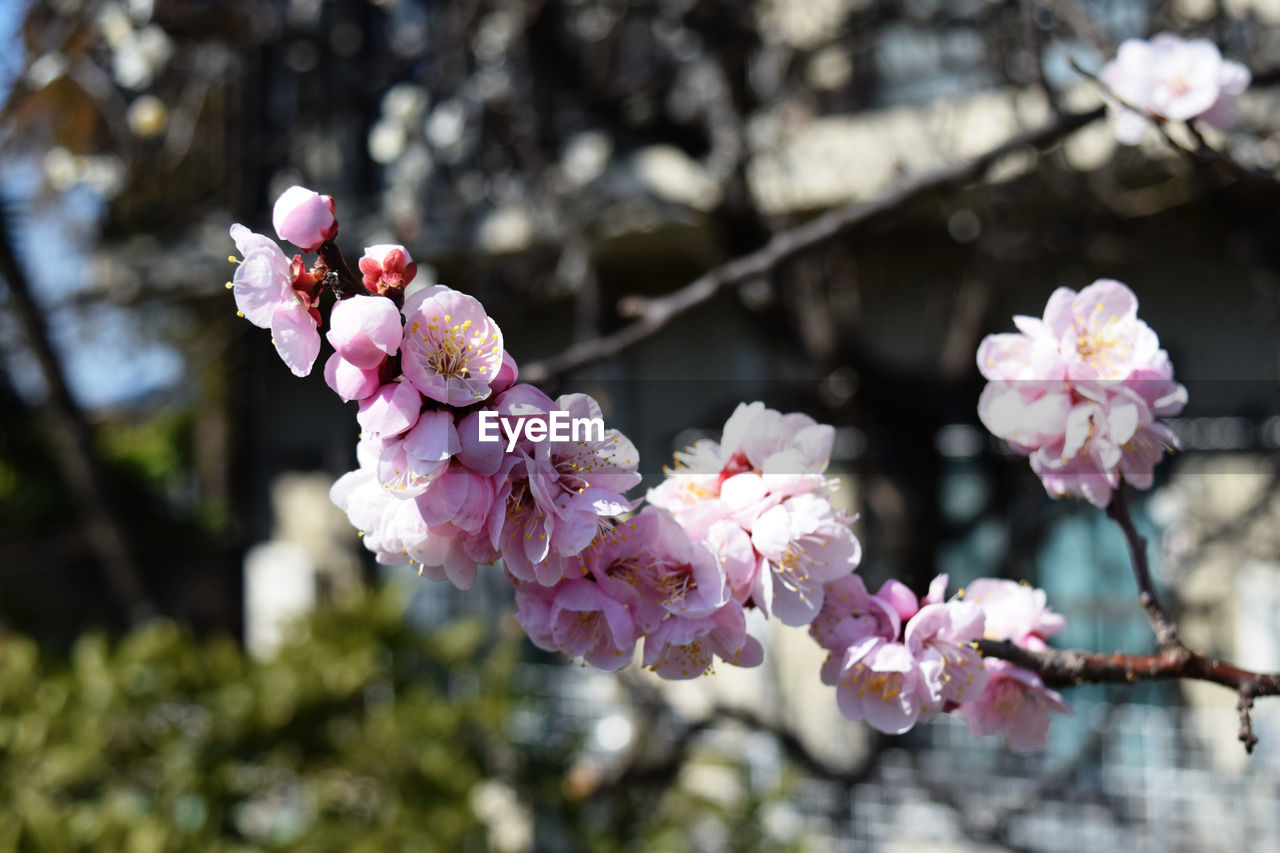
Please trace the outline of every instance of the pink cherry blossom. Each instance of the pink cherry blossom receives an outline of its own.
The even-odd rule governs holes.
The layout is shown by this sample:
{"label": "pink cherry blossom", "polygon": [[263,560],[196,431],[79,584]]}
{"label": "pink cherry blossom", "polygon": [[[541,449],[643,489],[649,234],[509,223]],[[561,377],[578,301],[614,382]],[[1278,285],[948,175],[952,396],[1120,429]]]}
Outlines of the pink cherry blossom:
{"label": "pink cherry blossom", "polygon": [[1129,288],[1114,280],[1099,280],[1079,293],[1061,287],[1051,296],[1042,318],[1014,317],[1020,333],[987,336],[978,349],[978,368],[990,381],[979,399],[979,417],[991,432],[1028,457],[1050,496],[1082,497],[1103,508],[1123,479],[1138,487],[1150,486],[1153,468],[1165,451],[1178,446],[1172,433],[1155,419],[1178,413],[1186,401],[1186,389],[1174,381],[1172,367],[1153,330],[1137,317],[1137,299]]}
{"label": "pink cherry blossom", "polygon": [[558,651],[573,657],[582,657],[597,668],[613,671],[623,668],[631,661],[637,636],[635,625],[627,608],[611,598],[593,581],[582,579],[563,580],[553,588],[512,579],[516,586],[517,617],[534,643],[549,651]]}
{"label": "pink cherry blossom", "polygon": [[492,380],[497,377],[503,365],[502,335],[497,325],[488,317],[480,303],[470,296],[437,284],[410,296],[402,310],[405,318],[404,337],[401,347],[401,365],[405,376],[424,396],[451,406],[466,406],[490,397]]}
{"label": "pink cherry blossom", "polygon": [[901,642],[888,642],[878,635],[871,635],[851,646],[841,660],[840,679],[836,688],[837,704],[843,716],[854,721],[865,721],[877,730],[891,734],[900,734],[912,728],[928,707],[935,716],[941,701],[933,695],[917,660],[908,647]]}
{"label": "pink cherry blossom", "polygon": [[326,362],[324,370],[325,382],[343,401],[362,400],[374,393],[381,385],[379,369],[363,369],[346,361],[339,353],[333,353]]}
{"label": "pink cherry blossom", "polygon": [[1113,131],[1119,141],[1128,144],[1140,143],[1148,128],[1147,116],[1176,121],[1200,119],[1222,129],[1229,129],[1234,123],[1234,98],[1246,88],[1250,80],[1249,70],[1238,63],[1223,59],[1217,47],[1204,39],[1186,40],[1174,34],[1162,33],[1147,41],[1131,39],[1121,44],[1115,59],[1104,66],[1098,77],[1109,91],[1104,94]]}
{"label": "pink cherry blossom", "polygon": [[757,640],[746,632],[745,614],[741,605],[732,600],[708,616],[673,618],[661,622],[655,630],[645,636],[643,664],[663,678],[677,680],[696,678],[708,672],[717,657],[732,665],[747,668],[759,665],[763,658],[763,648]]}
{"label": "pink cherry blossom", "polygon": [[757,519],[752,529],[752,543],[767,563],[767,571],[760,571],[753,599],[768,614],[776,615],[784,624],[795,626],[811,624],[823,605],[824,585],[854,571],[860,562],[860,545],[842,516],[838,514],[826,499],[814,494],[800,494],[767,511]]}
{"label": "pink cherry blossom", "polygon": [[[386,565],[420,564],[420,574],[437,581],[447,580],[463,590],[472,586],[478,566],[497,560],[495,519],[503,518],[501,502],[495,498],[495,478],[480,476],[462,466],[452,454],[457,445],[449,413],[427,411],[405,437],[386,440],[366,435],[356,447],[361,467],[341,477],[331,491],[331,499],[362,533],[362,544]],[[407,462],[418,467],[414,473],[388,470]]]}
{"label": "pink cherry blossom", "polygon": [[366,248],[363,256],[358,263],[364,287],[371,293],[384,296],[390,293],[401,292],[417,275],[417,266],[404,246],[392,244],[380,244]]}
{"label": "pink cherry blossom", "polygon": [[719,498],[721,485],[736,475],[752,472],[762,477],[768,492],[781,496],[819,489],[826,485],[822,474],[828,465],[835,430],[801,413],[783,414],[757,403],[740,404],[725,424],[720,442],[702,440],[675,455],[676,464],[662,484],[650,490],[646,500],[679,515],[705,500]]}
{"label": "pink cherry blossom", "polygon": [[894,607],[877,596],[869,594],[862,579],[854,573],[826,584],[822,608],[809,627],[810,633],[817,643],[830,653],[820,672],[822,682],[830,686],[836,686],[841,680],[846,651],[871,637],[877,637],[889,643],[900,637],[902,621]]}
{"label": "pink cherry blossom", "polygon": [[276,243],[268,238],[250,231],[244,225],[236,224],[231,227],[231,235],[243,257],[233,277],[232,290],[239,310],[253,325],[271,330],[273,343],[282,359],[294,374],[301,377],[309,375],[320,348],[320,337],[317,326],[319,315],[314,314],[309,299],[294,286],[300,266],[290,261]]}
{"label": "pink cherry blossom", "polygon": [[731,600],[724,567],[708,547],[691,542],[683,528],[664,510],[650,506],[601,535],[579,555],[580,563],[611,597],[628,605],[642,631],[652,634],[663,621],[673,618],[697,618],[709,616]]}
{"label": "pink cherry blossom", "polygon": [[450,458],[459,452],[460,445],[452,414],[446,411],[422,411],[413,426],[397,438],[386,441],[380,453],[377,467],[378,481],[389,491],[405,497],[415,497],[424,493],[431,483],[448,467]]}
{"label": "pink cherry blossom", "polygon": [[314,191],[295,185],[286,190],[277,200],[273,209],[273,224],[280,239],[290,242],[307,252],[313,251],[326,241],[334,238],[339,230],[335,215],[336,206],[332,197],[320,195]]}
{"label": "pink cherry blossom", "polygon": [[980,695],[987,680],[983,660],[971,643],[983,637],[984,611],[978,605],[961,601],[925,604],[907,623],[904,630],[904,643],[916,659],[929,689],[930,699],[921,709],[921,719],[925,720]]}
{"label": "pink cherry blossom", "polygon": [[[380,563],[391,565],[403,565],[410,562],[403,537],[406,532],[412,532],[417,521],[416,506],[410,501],[399,500],[380,485],[371,466],[364,465],[340,477],[329,491],[333,503],[346,514],[351,523],[361,534],[361,541],[365,548],[372,552]],[[365,448],[376,442],[366,441],[360,442]]]}
{"label": "pink cherry blossom", "polygon": [[335,302],[330,318],[330,328],[326,335],[327,340],[344,359],[359,368],[370,369],[378,367],[386,357],[398,351],[402,337],[401,315],[391,299],[379,296],[357,296]]}
{"label": "pink cherry blossom", "polygon": [[983,637],[994,640],[1010,640],[1021,645],[1031,636],[1046,639],[1061,631],[1066,625],[1066,619],[1049,608],[1045,591],[1026,584],[1004,579],[980,578],[969,584],[963,592],[963,599],[980,607],[985,616]]}
{"label": "pink cherry blossom", "polygon": [[1071,709],[1057,692],[1046,687],[1038,675],[1003,660],[988,658],[984,660],[988,680],[980,697],[961,706],[956,713],[967,719],[974,735],[1000,734],[1009,748],[1018,753],[1034,752],[1044,748],[1052,712],[1071,714]]}
{"label": "pink cherry blossom", "polygon": [[408,430],[418,421],[422,400],[414,387],[407,382],[395,381],[382,386],[373,394],[360,402],[357,419],[365,433],[374,438],[391,438]]}
{"label": "pink cherry blossom", "polygon": [[[502,547],[508,570],[518,578],[552,584],[563,575],[563,564],[547,557],[572,557],[583,551],[607,525],[607,520],[631,509],[633,503],[623,496],[640,481],[637,452],[629,440],[617,430],[608,429],[601,438],[589,437],[579,441],[524,441],[515,450],[506,502],[507,516],[502,533]],[[497,410],[506,418],[547,420],[551,411],[566,411],[571,418],[602,418],[598,404],[585,394],[564,395],[554,402],[529,385],[515,385],[497,398]]]}

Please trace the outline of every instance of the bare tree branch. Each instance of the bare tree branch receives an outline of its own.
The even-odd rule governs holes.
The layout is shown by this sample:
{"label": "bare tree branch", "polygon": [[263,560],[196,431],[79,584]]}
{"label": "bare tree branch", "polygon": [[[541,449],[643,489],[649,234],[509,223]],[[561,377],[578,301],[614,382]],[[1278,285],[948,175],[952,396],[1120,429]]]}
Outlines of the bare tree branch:
{"label": "bare tree branch", "polygon": [[102,464],[95,449],[91,432],[82,412],[72,396],[59,360],[49,339],[40,309],[34,300],[15,251],[8,210],[0,203],[0,274],[8,284],[13,309],[29,345],[34,353],[49,392],[49,408],[54,426],[52,451],[68,488],[83,517],[89,542],[105,571],[108,584],[119,599],[130,623],[136,625],[153,617],[156,611],[144,588],[138,567],[123,528],[110,500]]}
{"label": "bare tree branch", "polygon": [[1170,120],[1133,104],[1121,97],[1095,74],[1086,70],[1072,59],[1071,66],[1077,73],[1093,82],[1109,100],[1143,117],[1154,127],[1169,146],[1198,165],[1217,163],[1223,166],[1237,177],[1276,182],[1276,177],[1265,171],[1244,165],[1228,154],[1209,145],[1196,125],[1196,119],[1190,119],[1184,123],[1196,143],[1196,148],[1189,148],[1179,143],[1169,131]]}
{"label": "bare tree branch", "polygon": [[1257,673],[1204,655],[1181,646],[1153,655],[1133,655],[1121,653],[1096,653],[1077,650],[1052,650],[1036,651],[1019,646],[1010,641],[979,640],[975,646],[984,655],[1005,660],[1037,673],[1050,686],[1070,686],[1085,683],[1131,683],[1139,681],[1185,679],[1211,682],[1234,689],[1240,696],[1241,725],[1240,738],[1250,753],[1257,739],[1252,734],[1248,712],[1255,697],[1280,695],[1280,673]]}
{"label": "bare tree branch", "polygon": [[1120,488],[1116,490],[1106,510],[1107,515],[1121,528],[1129,547],[1134,574],[1139,593],[1139,601],[1146,612],[1160,648],[1163,652],[1171,652],[1182,648],[1175,622],[1160,604],[1150,572],[1146,539],[1139,534],[1132,519],[1123,482]]}
{"label": "bare tree branch", "polygon": [[1104,115],[1102,107],[1093,110],[1061,116],[1040,127],[1016,135],[978,157],[939,169],[910,181],[879,199],[867,202],[853,202],[823,214],[799,226],[776,234],[764,247],[714,268],[680,289],[657,299],[627,299],[619,308],[637,319],[614,333],[574,345],[545,360],[523,366],[520,378],[533,384],[618,354],[663,329],[672,319],[708,301],[725,287],[740,285],[766,274],[786,260],[818,247],[887,212],[893,211],[934,193],[957,188],[982,178],[994,164],[1010,153],[1029,147],[1042,150]]}

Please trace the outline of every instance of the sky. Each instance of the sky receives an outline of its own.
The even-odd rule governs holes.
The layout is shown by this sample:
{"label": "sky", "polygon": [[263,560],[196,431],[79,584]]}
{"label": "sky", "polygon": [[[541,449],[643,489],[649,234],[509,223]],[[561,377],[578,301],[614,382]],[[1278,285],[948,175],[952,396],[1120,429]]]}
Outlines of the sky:
{"label": "sky", "polygon": [[[174,385],[183,373],[182,361],[176,351],[157,342],[143,340],[130,313],[105,304],[94,307],[91,317],[77,316],[65,307],[56,307],[88,284],[90,265],[86,257],[103,208],[103,200],[87,187],[77,187],[50,200],[38,198],[41,188],[41,152],[25,157],[4,156],[0,169],[0,197],[16,214],[14,223],[19,259],[23,262],[36,299],[47,309],[47,322],[74,396],[83,407],[92,408],[120,405]],[[24,61],[18,27],[26,0],[0,0],[0,44],[9,46],[0,59],[0,101],[7,98]],[[44,397],[44,383],[33,357],[22,349],[12,323],[5,319],[3,351],[4,363],[17,390],[32,404]]]}

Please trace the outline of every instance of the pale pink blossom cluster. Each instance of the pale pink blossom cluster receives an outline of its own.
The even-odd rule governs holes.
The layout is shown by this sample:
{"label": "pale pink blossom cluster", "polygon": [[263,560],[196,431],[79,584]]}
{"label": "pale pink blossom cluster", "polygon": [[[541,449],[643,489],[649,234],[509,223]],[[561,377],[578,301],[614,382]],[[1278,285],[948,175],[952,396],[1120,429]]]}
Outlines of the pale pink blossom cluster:
{"label": "pale pink blossom cluster", "polygon": [[[336,481],[330,496],[361,532],[364,545],[384,565],[418,564],[423,575],[469,589],[480,566],[501,560],[517,594],[518,618],[535,644],[612,670],[627,665],[643,641],[643,663],[668,678],[689,678],[706,672],[717,658],[742,667],[760,663],[762,648],[746,631],[745,601],[751,589],[762,590],[766,609],[777,599],[785,613],[811,584],[820,604],[822,580],[854,570],[858,547],[842,516],[808,490],[820,487],[830,445],[830,430],[803,416],[782,416],[759,405],[746,409],[765,418],[744,429],[743,442],[769,474],[755,471],[742,453],[732,460],[742,501],[726,508],[722,525],[707,517],[710,536],[694,538],[669,512],[626,496],[640,483],[636,448],[616,429],[558,434],[555,421],[603,423],[600,407],[587,395],[571,394],[553,400],[532,386],[517,383],[517,364],[505,350],[501,330],[475,298],[436,284],[405,295],[417,268],[403,246],[370,246],[358,264],[366,293],[342,297],[333,304],[325,337],[334,351],[325,364],[325,381],[344,400],[357,403],[359,467]],[[322,261],[306,272],[300,255],[289,261],[273,241],[238,225],[231,230],[245,256],[233,285],[238,305],[251,321],[305,312],[305,348],[276,336],[277,347],[296,374],[308,373],[320,349],[319,286],[329,271],[323,246],[336,235],[332,199],[294,187],[276,205],[278,232],[303,249],[320,249]],[[759,516],[759,547],[777,564],[771,570],[754,549],[750,535]],[[828,554],[817,553],[830,540],[838,545]],[[773,584],[774,571],[787,581]]]}
{"label": "pale pink blossom cluster", "polygon": [[1170,33],[1162,33],[1147,41],[1132,38],[1122,43],[1115,59],[1105,65],[1098,77],[1109,91],[1104,93],[1111,125],[1117,139],[1126,144],[1138,144],[1147,132],[1150,119],[1177,121],[1197,120],[1223,130],[1230,129],[1236,122],[1235,98],[1249,85],[1251,74],[1244,65],[1224,59],[1214,43],[1203,39],[1187,40]]}
{"label": "pale pink blossom cluster", "polygon": [[1081,497],[1104,508],[1122,480],[1142,489],[1151,486],[1154,468],[1166,449],[1177,448],[1176,436],[1156,418],[1179,414],[1187,399],[1186,389],[1173,380],[1173,368],[1154,331],[1137,318],[1137,299],[1129,288],[1113,280],[1099,280],[1078,293],[1063,287],[1052,293],[1042,319],[1018,315],[1013,319],[1020,333],[988,335],[976,353],[979,370],[990,381],[981,394],[978,412],[985,427],[1025,456],[1051,496]]}
{"label": "pale pink blossom cluster", "polygon": [[[1048,688],[1038,674],[1004,660],[988,657],[984,659],[986,679],[981,695],[957,708],[957,713],[966,718],[974,735],[999,734],[1011,750],[1024,753],[1043,749],[1051,719],[1050,711],[1070,715],[1071,711],[1058,692]],[[1045,651],[1045,640],[1065,628],[1065,618],[1049,609],[1044,591],[1025,584],[999,579],[979,579],[970,584],[963,593],[964,600],[978,606],[985,615],[984,639],[1007,640],[1033,651]]]}
{"label": "pale pink blossom cluster", "polygon": [[829,653],[820,675],[824,683],[835,687],[838,706],[847,719],[864,722],[885,733],[898,734],[949,711],[966,718],[975,734],[1001,733],[1011,748],[1023,752],[1043,748],[1051,710],[1071,713],[1058,694],[1047,688],[1035,673],[979,654],[975,642],[981,639],[1008,639],[1029,648],[1044,650],[1043,639],[1063,628],[1066,621],[1046,608],[1044,592],[1009,581],[982,578],[950,600],[944,600],[947,575],[937,576],[922,600],[895,579],[885,582],[876,593],[869,593],[860,576],[850,575],[828,584],[822,610],[810,627],[811,636]]}
{"label": "pale pink blossom cluster", "polygon": [[789,625],[808,625],[820,611],[826,582],[851,575],[859,563],[860,549],[846,516],[830,504],[824,472],[828,463],[834,431],[801,414],[785,415],[757,403],[741,405],[729,419],[719,441],[704,440],[677,454],[677,467],[647,495],[649,505],[625,521],[617,522],[570,560],[553,558],[540,562],[507,558],[507,568],[517,582],[518,617],[539,646],[585,656],[598,667],[617,668],[629,662],[634,644],[644,638],[643,664],[667,678],[692,678],[709,670],[717,658],[740,667],[758,665],[763,654],[759,643],[746,633],[746,608],[755,607]]}
{"label": "pale pink blossom cluster", "polygon": [[801,626],[811,623],[822,607],[825,584],[854,572],[861,559],[860,545],[849,526],[851,519],[830,503],[829,484],[824,474],[829,462],[835,430],[803,414],[782,414],[759,403],[741,404],[726,422],[720,441],[705,439],[676,454],[676,464],[662,484],[648,491],[648,503],[669,510],[694,540],[706,543],[726,560],[733,599],[759,607],[766,616],[775,616],[786,625]]}
{"label": "pale pink blossom cluster", "polygon": [[[498,326],[474,297],[436,284],[407,293],[417,267],[402,245],[369,246],[358,265],[365,294],[350,294],[353,279],[332,242],[338,232],[332,199],[294,186],[276,204],[274,219],[279,236],[321,256],[312,269],[240,224],[230,230],[244,258],[231,285],[244,317],[272,330],[277,349],[295,374],[308,374],[320,350],[320,295],[331,287],[337,294],[324,336],[335,351],[324,364],[325,381],[339,397],[357,405],[358,467],[337,480],[330,492],[381,564],[419,564],[421,574],[468,589],[481,566],[501,560],[516,594],[517,619],[535,644],[609,670],[621,669],[641,651],[642,664],[668,679],[692,678],[709,671],[717,660],[742,667],[760,664],[763,647],[746,631],[749,607],[791,626],[805,625],[831,656],[822,673],[846,716],[894,733],[948,710],[965,714],[976,732],[1002,732],[1015,750],[1042,744],[1049,712],[1066,706],[1030,672],[979,657],[974,641],[998,636],[1037,649],[1061,624],[1037,591],[980,580],[968,597],[944,601],[946,577],[936,579],[923,601],[893,580],[872,596],[855,573],[862,555],[848,516],[832,504],[833,482],[826,477],[835,431],[802,414],[783,414],[758,403],[739,405],[716,441],[704,440],[677,454],[675,467],[642,501],[628,496],[641,481],[635,447],[620,431],[604,428],[600,406],[583,393],[552,398],[522,382]],[[996,390],[983,410],[1015,409],[1007,393],[1039,414],[1017,414],[1006,431],[1024,446],[1075,447],[1079,454],[1101,454],[1101,440],[1115,441],[1129,405],[1132,434],[1164,437],[1149,416],[1169,408],[1129,381],[1151,377],[1175,389],[1162,351],[1111,283],[1101,283],[1079,295],[1060,290],[1043,320],[1018,319],[1024,335],[996,336],[983,344]],[[1041,411],[1050,408],[1068,422],[1079,407],[1102,424],[1076,443],[1071,423],[1058,430]],[[565,435],[556,423],[601,424]],[[1098,312],[1086,313],[1079,303],[1097,298]]]}

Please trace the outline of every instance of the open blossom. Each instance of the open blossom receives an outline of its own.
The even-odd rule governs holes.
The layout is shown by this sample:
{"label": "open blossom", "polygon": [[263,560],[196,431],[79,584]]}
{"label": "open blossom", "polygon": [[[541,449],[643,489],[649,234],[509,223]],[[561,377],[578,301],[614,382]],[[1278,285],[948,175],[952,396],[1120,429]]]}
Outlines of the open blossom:
{"label": "open blossom", "polygon": [[765,512],[754,522],[751,533],[753,545],[766,562],[766,570],[759,572],[754,599],[766,614],[776,615],[784,624],[795,626],[810,624],[822,608],[825,584],[851,573],[857,568],[861,557],[860,545],[844,519],[826,499],[814,494],[801,494]]}
{"label": "open blossom", "polygon": [[837,702],[843,715],[852,720],[862,720],[885,733],[901,733],[979,695],[987,679],[982,660],[971,643],[982,636],[984,616],[979,606],[969,602],[940,600],[945,592],[946,575],[937,577],[922,601],[900,582],[888,581],[874,594],[869,594],[860,578],[852,575],[828,584],[821,612],[810,626],[811,635],[831,654],[822,670],[822,681],[837,687]]}
{"label": "open blossom", "polygon": [[553,588],[514,579],[517,604],[517,618],[535,644],[548,651],[558,651],[573,657],[583,657],[594,666],[611,671],[618,670],[631,662],[637,637],[636,626],[627,607],[609,596],[599,585],[584,579],[563,580]]}
{"label": "open blossom", "polygon": [[987,678],[985,689],[978,699],[961,706],[957,713],[968,720],[971,730],[975,735],[1000,734],[1009,748],[1022,754],[1044,749],[1052,712],[1070,714],[1071,710],[1058,693],[1046,687],[1037,674],[1002,660],[987,659],[985,663]]}
{"label": "open blossom", "polygon": [[[508,512],[501,545],[509,572],[523,580],[535,580],[548,585],[556,582],[566,571],[563,559],[578,556],[608,525],[607,520],[633,508],[624,494],[640,482],[637,453],[630,440],[617,430],[609,429],[601,436],[588,436],[580,440],[521,441],[510,456],[514,461],[504,496]],[[550,412],[563,411],[571,418],[601,419],[601,411],[593,399],[583,394],[565,395],[554,401],[531,386],[519,384],[502,393],[494,403],[504,419],[549,421]]]}
{"label": "open blossom", "polygon": [[753,472],[761,476],[769,492],[782,495],[796,494],[823,487],[835,430],[801,413],[784,414],[757,403],[740,404],[725,424],[720,443],[705,439],[676,454],[676,464],[662,484],[650,490],[646,500],[679,515],[700,502],[719,497],[722,485],[737,474]]}
{"label": "open blossom", "polygon": [[[849,647],[870,636],[877,636],[887,641],[893,641],[899,637],[903,620],[892,602],[882,596],[869,593],[862,578],[854,573],[826,584],[823,604],[819,613],[809,625],[810,634],[819,645],[830,652],[842,655]],[[824,677],[824,682],[834,684],[835,680]]]}
{"label": "open blossom", "polygon": [[1162,33],[1147,41],[1132,39],[1122,42],[1115,59],[1104,66],[1098,78],[1111,91],[1104,94],[1113,131],[1118,140],[1127,144],[1139,143],[1148,129],[1147,116],[1175,121],[1198,119],[1221,129],[1229,129],[1235,122],[1234,100],[1247,86],[1252,76],[1244,65],[1224,59],[1215,44],[1203,39],[1185,40],[1174,34]]}
{"label": "open blossom", "polygon": [[333,198],[299,186],[291,186],[277,200],[273,209],[273,224],[280,239],[290,242],[307,252],[313,251],[326,241],[334,238],[339,230],[335,215],[336,206]]}
{"label": "open blossom", "polygon": [[987,679],[982,658],[971,644],[983,636],[985,616],[983,609],[972,602],[954,601],[925,604],[907,623],[904,629],[904,642],[918,662],[929,689],[930,699],[920,712],[925,716],[952,709],[969,700],[980,696]]}
{"label": "open blossom", "polygon": [[320,350],[319,317],[306,290],[315,283],[297,260],[291,261],[273,240],[236,223],[229,231],[243,258],[238,265],[232,281],[233,294],[239,311],[256,327],[271,329],[273,343],[282,359],[294,374],[300,376],[308,376]]}
{"label": "open blossom", "polygon": [[891,734],[901,734],[913,727],[932,703],[932,712],[928,717],[935,716],[941,705],[931,694],[929,685],[917,659],[905,644],[898,642],[888,642],[878,636],[870,636],[852,646],[846,651],[842,664],[841,678],[836,689],[837,703],[841,712],[847,719],[866,722],[877,730]]}
{"label": "open blossom", "polygon": [[985,615],[983,637],[994,640],[1010,640],[1022,646],[1032,636],[1047,640],[1066,626],[1066,618],[1049,608],[1044,590],[1010,580],[989,578],[981,578],[970,583],[963,592],[963,600],[979,606]]}
{"label": "open blossom", "polygon": [[669,510],[694,540],[707,544],[721,559],[734,601],[752,605],[790,625],[808,625],[821,611],[825,584],[855,571],[860,559],[860,546],[849,527],[850,519],[833,507],[827,497],[830,485],[823,475],[829,462],[834,430],[802,414],[784,414],[756,403],[739,405],[725,425],[720,441],[703,440],[676,454],[676,468],[646,496],[650,504]]}
{"label": "open blossom", "polygon": [[381,244],[367,247],[358,264],[364,286],[371,294],[384,295],[403,290],[417,275],[417,266],[404,246],[391,244]]}
{"label": "open blossom", "polygon": [[1185,388],[1173,380],[1173,368],[1154,331],[1137,317],[1137,299],[1129,288],[1113,280],[1100,280],[1079,292],[1060,287],[1050,298],[1042,318],[1014,317],[1019,333],[990,335],[981,343],[977,356],[979,370],[990,381],[979,399],[979,417],[993,434],[1027,456],[1050,495],[1082,497],[1103,508],[1123,479],[1137,487],[1149,487],[1154,467],[1166,449],[1177,448],[1176,437],[1156,418],[1178,414],[1187,400]]}
{"label": "open blossom", "polygon": [[724,568],[709,547],[689,541],[688,535],[668,513],[655,507],[646,507],[641,512],[598,537],[580,556],[581,564],[612,597],[628,604],[645,633],[655,631],[662,622],[674,618],[697,618],[709,616],[731,600]]}
{"label": "open blossom", "polygon": [[758,641],[747,633],[744,609],[736,602],[731,601],[709,615],[700,617],[673,618],[663,621],[656,630],[646,634],[642,663],[664,678],[678,680],[694,678],[705,674],[718,658],[732,665],[747,668],[759,665],[763,658],[763,649]]}
{"label": "open blossom", "polygon": [[[986,683],[981,694],[961,706],[957,712],[967,719],[975,735],[999,733],[1013,751],[1030,752],[1044,748],[1052,712],[1070,714],[1071,710],[1059,694],[1046,686],[1037,674],[1000,659],[985,658]],[[963,600],[980,608],[986,616],[981,636],[991,640],[1008,640],[1037,652],[1046,648],[1044,640],[1062,630],[1066,624],[1065,618],[1049,609],[1043,590],[1009,580],[982,578],[970,583],[963,593]]]}
{"label": "open blossom", "polygon": [[406,301],[402,310],[405,319],[400,363],[405,376],[424,396],[451,406],[467,406],[490,397],[492,383],[503,367],[503,341],[501,331],[477,300],[470,296],[440,285],[435,285],[421,290]]}

